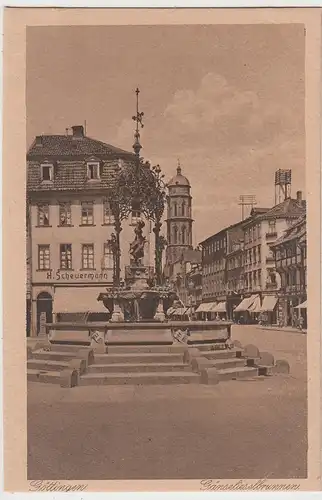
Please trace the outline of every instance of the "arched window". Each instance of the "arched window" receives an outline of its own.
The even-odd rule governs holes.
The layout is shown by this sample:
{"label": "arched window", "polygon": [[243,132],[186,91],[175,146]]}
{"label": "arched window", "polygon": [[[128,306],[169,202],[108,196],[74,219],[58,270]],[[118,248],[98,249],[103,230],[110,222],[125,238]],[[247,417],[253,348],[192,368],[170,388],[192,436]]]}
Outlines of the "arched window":
{"label": "arched window", "polygon": [[174,226],[173,233],[173,240],[174,244],[177,244],[178,233],[178,229],[177,226]]}
{"label": "arched window", "polygon": [[185,244],[186,240],[186,228],[184,225],[182,228],[182,244]]}
{"label": "arched window", "polygon": [[181,215],[184,216],[185,216],[185,208],[186,204],[185,206],[185,201],[182,202],[182,207],[181,208],[182,212]]}
{"label": "arched window", "polygon": [[177,202],[174,202],[173,208],[174,210],[174,216],[177,216]]}

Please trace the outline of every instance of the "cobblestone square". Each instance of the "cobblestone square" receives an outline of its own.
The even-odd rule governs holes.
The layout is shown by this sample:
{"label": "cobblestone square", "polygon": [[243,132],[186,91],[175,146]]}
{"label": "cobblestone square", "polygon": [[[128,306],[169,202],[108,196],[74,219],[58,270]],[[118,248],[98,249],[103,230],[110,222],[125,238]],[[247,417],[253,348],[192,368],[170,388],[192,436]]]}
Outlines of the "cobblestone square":
{"label": "cobblestone square", "polygon": [[122,479],[167,479],[226,478],[306,478],[307,429],[306,390],[306,335],[297,332],[267,331],[251,326],[233,326],[232,336],[243,344],[252,343],[261,349],[271,351],[276,359],[287,359],[291,367],[291,375],[280,375],[254,381],[240,381],[222,382],[216,386],[175,386],[77,387],[71,390],[45,384],[30,383],[28,387],[28,479],[35,479],[85,480]]}

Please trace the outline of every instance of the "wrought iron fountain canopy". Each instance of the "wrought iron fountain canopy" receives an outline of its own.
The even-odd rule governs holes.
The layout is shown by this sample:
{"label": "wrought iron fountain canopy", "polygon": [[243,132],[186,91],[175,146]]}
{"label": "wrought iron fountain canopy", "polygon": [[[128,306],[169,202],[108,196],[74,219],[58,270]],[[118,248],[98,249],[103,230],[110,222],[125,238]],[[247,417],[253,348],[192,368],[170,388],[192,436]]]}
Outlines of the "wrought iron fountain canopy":
{"label": "wrought iron fountain canopy", "polygon": [[114,286],[120,286],[120,234],[122,230],[122,221],[130,216],[133,206],[136,206],[142,215],[148,220],[154,223],[153,231],[155,236],[155,256],[154,260],[155,268],[155,280],[157,284],[161,284],[162,280],[162,253],[166,245],[166,241],[164,236],[160,234],[162,223],[162,219],[165,207],[166,193],[166,186],[164,180],[164,176],[159,165],[151,166],[150,162],[143,159],[140,155],[141,148],[139,128],[144,126],[143,121],[144,113],[139,111],[139,89],[136,89],[136,115],[132,117],[136,124],[133,149],[134,149],[133,161],[121,164],[116,169],[111,182],[111,188],[109,191],[109,198],[112,213],[114,217],[115,235],[113,246],[115,259],[114,274]]}
{"label": "wrought iron fountain canopy", "polygon": [[[139,111],[139,89],[136,89],[136,115],[132,117],[136,124],[133,147],[134,151],[133,161],[121,163],[116,169],[112,180],[109,198],[112,213],[114,217],[114,226],[115,230],[110,241],[114,259],[114,268],[113,287],[100,295],[99,300],[108,301],[113,300],[113,316],[115,321],[122,321],[124,309],[134,306],[135,311],[134,315],[136,321],[140,320],[144,314],[150,319],[158,317],[164,320],[163,301],[169,298],[173,292],[170,287],[163,284],[162,261],[162,253],[167,243],[165,237],[160,234],[166,198],[166,187],[163,174],[159,165],[152,166],[140,156],[141,146],[139,129],[143,127],[143,119],[144,113]],[[149,266],[143,265],[144,250],[146,239],[143,234],[145,223],[143,219],[138,220],[134,230],[135,237],[130,246],[130,265],[125,268],[125,281],[122,287],[120,276],[120,234],[122,230],[122,221],[130,216],[134,205],[145,219],[154,223],[153,229],[155,240],[154,274]],[[118,315],[119,319],[115,319]]]}

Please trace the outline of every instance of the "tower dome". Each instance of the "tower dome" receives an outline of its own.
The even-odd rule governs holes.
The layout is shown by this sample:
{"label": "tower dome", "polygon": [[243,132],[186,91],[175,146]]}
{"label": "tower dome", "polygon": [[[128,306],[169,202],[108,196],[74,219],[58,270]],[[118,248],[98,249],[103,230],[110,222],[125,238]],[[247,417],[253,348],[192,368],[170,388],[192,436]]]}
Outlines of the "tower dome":
{"label": "tower dome", "polygon": [[190,183],[188,179],[184,176],[182,175],[182,171],[180,163],[178,161],[177,171],[176,175],[172,177],[170,181],[168,183],[168,187],[177,186],[185,186],[190,187]]}

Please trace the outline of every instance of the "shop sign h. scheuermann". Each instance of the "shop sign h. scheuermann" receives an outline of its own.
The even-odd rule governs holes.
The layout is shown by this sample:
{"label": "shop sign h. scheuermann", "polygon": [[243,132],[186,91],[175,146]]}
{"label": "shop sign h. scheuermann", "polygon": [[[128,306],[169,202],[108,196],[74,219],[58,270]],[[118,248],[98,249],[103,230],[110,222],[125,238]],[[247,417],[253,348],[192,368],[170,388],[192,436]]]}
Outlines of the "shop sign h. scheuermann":
{"label": "shop sign h. scheuermann", "polygon": [[75,271],[71,271],[59,270],[53,271],[46,271],[46,280],[50,281],[69,282],[98,282],[102,281],[106,282],[111,280],[111,275],[107,272],[83,271],[85,272]]}

